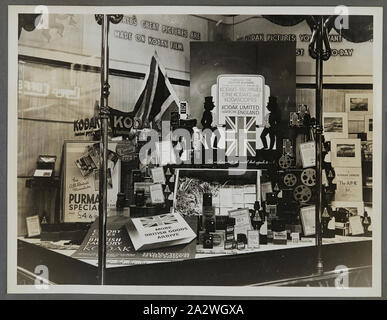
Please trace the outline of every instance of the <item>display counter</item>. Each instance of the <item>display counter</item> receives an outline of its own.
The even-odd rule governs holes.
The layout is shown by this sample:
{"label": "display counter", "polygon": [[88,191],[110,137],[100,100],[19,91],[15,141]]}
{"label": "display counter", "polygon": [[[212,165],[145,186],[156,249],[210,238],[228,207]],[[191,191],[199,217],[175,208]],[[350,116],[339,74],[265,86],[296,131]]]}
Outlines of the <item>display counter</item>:
{"label": "display counter", "polygon": [[[317,251],[312,238],[311,241],[285,245],[261,245],[259,249],[253,249],[238,250],[229,254],[197,253],[194,259],[169,262],[142,261],[141,265],[132,261],[120,261],[108,262],[106,274],[106,285],[188,285],[243,286],[284,279],[309,276],[316,272],[316,257]],[[19,281],[25,283],[26,274],[33,275],[37,265],[46,265],[49,271],[49,281],[56,284],[81,284],[86,285],[97,284],[97,261],[75,259],[71,257],[77,248],[64,249],[66,241],[51,243],[43,243],[38,239],[18,238],[18,269]],[[324,272],[332,271],[338,266],[343,265],[349,268],[365,267],[372,265],[372,243],[371,238],[363,237],[351,237],[337,236],[331,239],[323,239],[322,255],[324,263]]]}

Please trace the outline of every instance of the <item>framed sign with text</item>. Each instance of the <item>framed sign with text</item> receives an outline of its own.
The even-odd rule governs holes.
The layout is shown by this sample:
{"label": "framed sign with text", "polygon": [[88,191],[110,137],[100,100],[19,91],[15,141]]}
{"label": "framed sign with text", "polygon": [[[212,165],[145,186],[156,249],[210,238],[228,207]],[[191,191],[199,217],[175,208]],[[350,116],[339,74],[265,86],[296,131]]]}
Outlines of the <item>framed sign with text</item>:
{"label": "framed sign with text", "polygon": [[264,120],[265,98],[265,78],[260,75],[240,75],[226,74],[217,76],[217,86],[218,92],[217,97],[219,121],[219,124],[226,124],[226,117],[256,117],[256,125],[263,125]]}

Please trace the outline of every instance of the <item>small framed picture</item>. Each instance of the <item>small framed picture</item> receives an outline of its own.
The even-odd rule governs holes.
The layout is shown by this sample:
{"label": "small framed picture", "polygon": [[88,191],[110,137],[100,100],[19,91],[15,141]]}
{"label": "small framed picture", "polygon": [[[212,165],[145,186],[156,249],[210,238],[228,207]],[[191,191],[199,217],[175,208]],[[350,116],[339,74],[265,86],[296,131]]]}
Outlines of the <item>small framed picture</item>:
{"label": "small framed picture", "polygon": [[358,93],[356,94],[345,94],[345,107],[348,114],[350,120],[362,120],[366,114],[373,114],[373,94]]}
{"label": "small framed picture", "polygon": [[324,136],[326,140],[330,140],[334,138],[348,138],[348,117],[347,113],[341,112],[343,113],[324,113],[323,116],[323,122]]}
{"label": "small framed picture", "polygon": [[356,215],[363,216],[364,214],[364,203],[362,202],[333,201],[331,204],[331,205],[333,209],[337,209],[342,208],[348,211],[350,217],[351,216],[358,216]]}
{"label": "small framed picture", "polygon": [[331,162],[334,167],[361,167],[361,146],[360,139],[332,139],[331,144]]}
{"label": "small framed picture", "polygon": [[34,215],[36,216],[27,217],[26,219],[27,231],[28,237],[36,237],[40,235],[41,233],[40,219],[38,215]]}
{"label": "small framed picture", "polygon": [[367,140],[373,140],[373,115],[365,115],[364,118],[364,132],[367,133]]}
{"label": "small framed picture", "polygon": [[311,206],[302,207],[300,210],[300,214],[303,230],[304,236],[310,236],[315,234],[315,216],[316,212],[315,205],[311,205]]}

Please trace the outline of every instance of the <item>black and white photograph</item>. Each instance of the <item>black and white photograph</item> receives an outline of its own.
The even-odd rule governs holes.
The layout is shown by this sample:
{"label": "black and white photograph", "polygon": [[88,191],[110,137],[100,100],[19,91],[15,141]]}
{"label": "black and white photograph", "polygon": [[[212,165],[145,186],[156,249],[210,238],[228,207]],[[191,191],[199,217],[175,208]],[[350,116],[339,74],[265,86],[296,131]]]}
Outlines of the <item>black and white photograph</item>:
{"label": "black and white photograph", "polygon": [[348,114],[348,119],[357,120],[361,120],[365,115],[370,114],[372,115],[373,107],[373,99],[372,94],[366,93],[347,93],[345,96],[345,110]]}
{"label": "black and white photograph", "polygon": [[[11,294],[101,294],[159,298],[180,296],[206,299],[236,297],[381,297],[381,180],[382,175],[381,140],[375,141],[365,154],[362,148],[373,132],[380,136],[382,129],[382,8],[348,6],[341,15],[334,6],[313,7],[257,6],[107,6],[8,6],[8,80],[7,291]],[[48,170],[49,174],[35,175],[36,170]],[[42,155],[55,161],[41,161]]]}
{"label": "black and white photograph", "polygon": [[361,139],[331,139],[331,160],[333,168],[340,167],[362,167],[361,158]]}
{"label": "black and white photograph", "polygon": [[343,132],[343,119],[341,118],[329,117],[325,117],[324,122],[324,131],[327,132],[332,132],[339,133]]}
{"label": "black and white photograph", "polygon": [[350,98],[350,106],[349,104],[350,111],[361,111],[368,112],[369,110],[369,105],[368,98]]}
{"label": "black and white photograph", "polygon": [[323,124],[324,136],[326,140],[329,140],[333,138],[348,138],[348,118],[346,113],[345,112],[337,113],[325,113],[324,111],[323,120]]}
{"label": "black and white photograph", "polygon": [[356,154],[355,149],[355,144],[336,144],[337,148],[336,157],[340,157],[343,158],[347,157],[354,158]]}

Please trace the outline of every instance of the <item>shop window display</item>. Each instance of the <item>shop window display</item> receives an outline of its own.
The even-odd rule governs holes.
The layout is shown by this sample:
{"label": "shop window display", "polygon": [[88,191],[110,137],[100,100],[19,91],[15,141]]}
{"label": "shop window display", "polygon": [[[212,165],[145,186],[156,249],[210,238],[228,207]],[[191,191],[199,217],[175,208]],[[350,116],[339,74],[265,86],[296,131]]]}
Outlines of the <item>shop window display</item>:
{"label": "shop window display", "polygon": [[[317,264],[325,262],[329,272],[336,261],[351,264],[352,257],[343,244],[366,251],[360,265],[371,265],[369,249],[373,241],[372,180],[372,149],[373,115],[372,85],[357,91],[346,86],[331,89],[322,106],[314,100],[315,89],[300,85],[299,75],[306,59],[312,67],[316,64],[312,57],[299,56],[300,42],[292,37],[267,41],[250,41],[248,33],[220,43],[211,38],[217,25],[210,20],[204,28],[201,16],[113,15],[110,22],[108,57],[91,54],[101,51],[101,26],[94,15],[53,15],[49,30],[20,31],[18,70],[18,232],[20,253],[27,248],[43,249],[37,255],[54,250],[61,256],[69,257],[90,274],[82,279],[82,274],[70,280],[61,274],[52,279],[60,284],[173,285],[251,285],[301,275],[282,268],[278,279],[268,271],[269,259],[276,266],[284,262],[277,252],[283,252],[290,266],[297,267],[293,257],[305,256],[308,261],[301,269],[303,275],[314,274]],[[50,176],[35,176],[36,158],[50,155],[56,156]],[[215,278],[188,276],[192,271],[215,270],[222,263],[231,263]],[[311,32],[312,23],[301,20],[288,28]],[[239,262],[246,265],[246,275],[232,277],[231,269]],[[259,268],[267,270],[257,278],[250,271],[264,255],[267,260]],[[233,25],[241,34],[247,32],[249,25],[263,22],[252,20]],[[150,277],[130,277],[131,269],[135,274],[152,273]],[[325,37],[324,31],[316,18],[314,27]],[[33,254],[19,261],[25,268]],[[316,247],[329,253],[315,257]],[[182,270],[175,277],[168,267]],[[272,25],[274,16],[268,16],[265,23]],[[101,260],[101,239],[105,241]],[[133,45],[125,56],[128,42]],[[339,258],[335,254],[335,245],[340,251]],[[156,274],[162,268],[163,276]]]}

